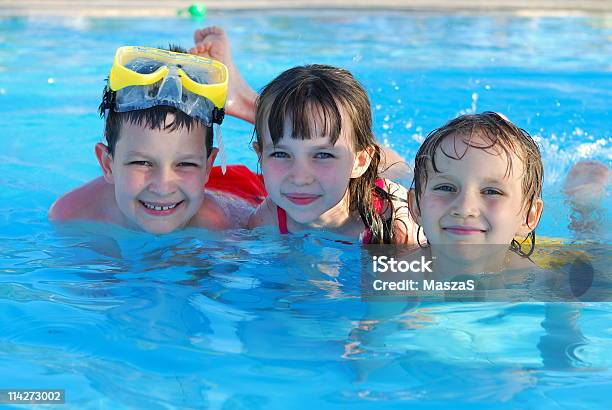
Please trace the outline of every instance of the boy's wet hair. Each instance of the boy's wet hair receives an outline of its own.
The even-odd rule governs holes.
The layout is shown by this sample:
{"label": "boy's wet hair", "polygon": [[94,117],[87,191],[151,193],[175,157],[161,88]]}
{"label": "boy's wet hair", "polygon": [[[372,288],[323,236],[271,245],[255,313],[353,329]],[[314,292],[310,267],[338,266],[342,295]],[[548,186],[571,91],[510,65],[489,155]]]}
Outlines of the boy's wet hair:
{"label": "boy's wet hair", "polygon": [[310,139],[328,136],[332,144],[336,143],[341,134],[343,119],[342,110],[346,116],[345,123],[350,123],[353,149],[358,152],[370,147],[374,148],[369,167],[361,177],[351,179],[349,183],[349,197],[350,209],[359,213],[365,225],[371,229],[373,243],[390,243],[393,235],[391,219],[386,220],[373,208],[373,192],[384,199],[388,208],[385,213],[393,215],[393,207],[390,194],[375,186],[375,182],[378,177],[378,168],[381,157],[381,152],[372,131],[372,119],[370,102],[366,92],[362,86],[347,70],[326,65],[313,64],[295,67],[285,71],[265,86],[258,98],[256,105],[255,132],[258,144],[263,147],[263,134],[268,131],[275,146],[283,137],[285,123],[288,118],[292,124],[291,137],[298,139]]}
{"label": "boy's wet hair", "polygon": [[[119,139],[122,125],[128,122],[135,125],[142,126],[152,129],[162,130],[171,132],[184,127],[189,131],[193,127],[194,127],[198,122],[205,131],[205,145],[207,156],[210,155],[213,144],[213,126],[207,127],[200,119],[192,117],[180,110],[174,107],[160,105],[140,110],[135,110],[124,112],[115,112],[113,108],[116,94],[107,84],[103,91],[102,101],[99,107],[99,112],[101,117],[105,118],[104,134],[110,156],[114,156],[115,146]],[[171,45],[166,49],[173,52],[188,53],[185,49],[176,45]],[[172,114],[174,118],[171,123],[165,124],[168,114]]]}
{"label": "boy's wet hair", "polygon": [[[485,112],[478,114],[462,115],[450,121],[443,126],[430,132],[416,154],[414,172],[415,202],[420,213],[420,198],[427,184],[429,167],[435,172],[440,172],[436,165],[435,156],[437,151],[449,158],[456,160],[463,158],[469,149],[481,149],[494,154],[505,155],[507,162],[506,176],[511,173],[513,165],[512,154],[516,154],[520,158],[523,167],[522,178],[522,193],[523,209],[531,209],[535,200],[541,197],[543,181],[543,166],[539,148],[528,132],[516,126],[502,115],[494,112]],[[446,152],[440,144],[447,138],[453,138],[454,152]],[[468,147],[462,152],[457,152],[457,137]],[[532,245],[535,245],[535,233],[531,231]]]}

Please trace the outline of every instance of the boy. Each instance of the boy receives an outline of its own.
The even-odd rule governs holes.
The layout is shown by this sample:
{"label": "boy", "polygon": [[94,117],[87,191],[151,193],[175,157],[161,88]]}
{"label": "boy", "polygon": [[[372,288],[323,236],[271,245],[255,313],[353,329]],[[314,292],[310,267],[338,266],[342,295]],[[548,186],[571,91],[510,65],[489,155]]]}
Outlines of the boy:
{"label": "boy", "polygon": [[[227,68],[220,62],[186,54],[175,46],[169,51],[138,47],[122,47],[117,52],[100,108],[101,114],[105,116],[105,136],[107,144],[98,143],[94,151],[103,172],[102,176],[62,196],[50,207],[49,216],[51,220],[71,220],[76,219],[97,220],[157,234],[166,233],[188,226],[201,227],[214,230],[245,227],[253,206],[265,193],[260,180],[243,167],[230,167],[230,173],[243,180],[246,193],[233,189],[235,195],[205,190],[218,149],[213,147],[213,123],[221,124],[227,88]],[[224,190],[223,182],[211,185]],[[225,186],[234,184],[225,180]],[[213,171],[216,176],[220,175],[217,169]]]}

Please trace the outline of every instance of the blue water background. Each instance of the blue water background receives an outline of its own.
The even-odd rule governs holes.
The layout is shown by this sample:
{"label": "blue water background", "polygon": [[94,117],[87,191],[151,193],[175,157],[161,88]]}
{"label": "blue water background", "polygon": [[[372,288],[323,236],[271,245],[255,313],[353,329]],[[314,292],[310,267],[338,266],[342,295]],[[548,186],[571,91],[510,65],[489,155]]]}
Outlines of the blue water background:
{"label": "blue water background", "polygon": [[[442,304],[388,312],[375,327],[363,321],[367,306],[359,298],[359,249],[320,237],[283,239],[268,231],[215,233],[193,230],[158,237],[95,224],[55,227],[46,220],[46,209],[61,194],[100,174],[92,146],[102,138],[102,123],[96,111],[114,50],[121,45],[192,45],[191,33],[203,23],[179,19],[31,19],[0,19],[0,388],[66,388],[69,408],[132,407],[228,408],[397,407],[407,406],[490,408],[494,403],[501,408],[606,408],[610,388],[611,308],[606,304]],[[248,81],[259,89],[284,69],[303,63],[326,63],[348,68],[366,87],[373,103],[376,136],[411,161],[425,134],[460,113],[498,110],[538,138],[544,156],[546,209],[538,233],[568,239],[569,208],[561,194],[564,175],[575,161],[589,159],[611,164],[612,30],[608,19],[593,17],[534,18],[497,14],[487,16],[392,13],[310,12],[231,12],[211,13],[206,23],[226,27],[232,42],[234,59]],[[229,161],[256,168],[256,157],[249,147],[253,127],[230,117],[223,126]],[[609,196],[601,204],[606,225],[611,207]]]}

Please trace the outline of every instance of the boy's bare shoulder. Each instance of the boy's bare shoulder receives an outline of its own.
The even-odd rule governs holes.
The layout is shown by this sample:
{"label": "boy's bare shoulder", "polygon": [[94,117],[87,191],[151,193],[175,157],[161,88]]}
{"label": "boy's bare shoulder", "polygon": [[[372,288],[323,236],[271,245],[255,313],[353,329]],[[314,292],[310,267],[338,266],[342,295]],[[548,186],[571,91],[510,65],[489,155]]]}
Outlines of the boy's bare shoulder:
{"label": "boy's bare shoulder", "polygon": [[52,204],[48,212],[49,219],[59,221],[80,219],[91,220],[104,220],[110,207],[114,206],[114,193],[113,186],[105,181],[101,176],[63,195]]}
{"label": "boy's bare shoulder", "polygon": [[248,223],[248,228],[253,228],[261,226],[273,225],[277,224],[277,220],[274,212],[276,207],[269,198],[266,198],[263,203],[260,204],[250,216]]}

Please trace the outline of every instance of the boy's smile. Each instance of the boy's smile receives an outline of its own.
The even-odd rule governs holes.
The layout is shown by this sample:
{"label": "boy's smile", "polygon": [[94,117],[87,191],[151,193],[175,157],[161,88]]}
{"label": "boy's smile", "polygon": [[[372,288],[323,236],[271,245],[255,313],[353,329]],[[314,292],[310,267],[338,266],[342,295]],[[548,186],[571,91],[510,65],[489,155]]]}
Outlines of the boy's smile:
{"label": "boy's smile", "polygon": [[145,202],[141,201],[141,202],[149,212],[153,215],[167,215],[173,213],[178,205],[182,204],[185,201],[181,201],[177,203],[164,205],[165,204],[157,204],[149,202]]}
{"label": "boy's smile", "polygon": [[[522,189],[524,167],[523,163],[515,153],[511,153],[511,158],[507,158],[499,147],[484,149],[469,147],[459,138],[446,137],[436,152],[436,164],[439,172],[434,172],[432,165],[428,167],[428,178],[420,202],[420,222],[430,243],[437,244],[463,243],[470,244],[509,244],[516,235],[526,235],[535,225],[528,227],[526,223],[527,214]],[[452,155],[456,152],[465,155],[459,160],[447,157],[441,150]],[[478,137],[471,142],[478,143]],[[511,168],[507,165],[511,159]]]}
{"label": "boy's smile", "polygon": [[[201,207],[204,196],[204,187],[216,153],[214,150],[208,159],[206,158],[205,131],[198,123],[188,131],[185,126],[175,130],[151,129],[146,126],[126,122],[122,125],[120,138],[115,147],[115,153],[108,163],[108,171],[105,170],[105,178],[114,185],[117,204],[125,219],[126,225],[154,233],[166,233],[186,226]],[[166,124],[173,122],[173,115],[167,115]]]}

